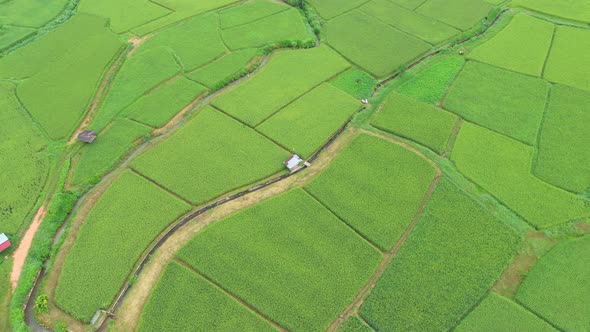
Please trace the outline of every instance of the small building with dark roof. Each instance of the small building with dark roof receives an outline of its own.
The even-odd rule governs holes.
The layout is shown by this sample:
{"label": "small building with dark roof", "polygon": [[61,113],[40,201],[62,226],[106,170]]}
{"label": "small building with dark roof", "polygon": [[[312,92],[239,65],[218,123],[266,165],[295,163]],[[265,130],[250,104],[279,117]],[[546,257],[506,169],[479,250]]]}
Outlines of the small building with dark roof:
{"label": "small building with dark roof", "polygon": [[0,233],[0,252],[2,252],[8,249],[11,245],[11,244],[6,234],[2,233],[1,235]]}
{"label": "small building with dark roof", "polygon": [[77,137],[79,141],[81,141],[87,143],[91,143],[96,139],[97,135],[95,131],[86,130],[81,132],[80,132]]}

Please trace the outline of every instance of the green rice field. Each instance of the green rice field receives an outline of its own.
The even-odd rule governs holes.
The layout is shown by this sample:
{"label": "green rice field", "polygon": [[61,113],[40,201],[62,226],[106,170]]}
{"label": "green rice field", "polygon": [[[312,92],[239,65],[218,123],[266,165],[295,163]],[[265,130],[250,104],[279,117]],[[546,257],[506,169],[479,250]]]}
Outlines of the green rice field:
{"label": "green rice field", "polygon": [[[155,239],[162,230],[188,209],[186,204],[135,173],[128,171],[121,175],[101,197],[94,208],[88,215],[78,234],[78,239],[67,256],[56,290],[56,302],[58,306],[80,320],[88,323],[98,309],[107,309],[147,245]],[[103,243],[110,243],[110,250],[104,250]]]}
{"label": "green rice field", "polygon": [[590,227],[590,3],[583,0],[0,0],[0,242],[6,234],[12,246],[0,250],[0,331],[74,331],[324,331],[347,332],[388,331],[590,331],[588,254]]}
{"label": "green rice field", "polygon": [[587,282],[590,270],[584,259],[590,252],[590,237],[585,237],[572,240],[559,245],[550,251],[528,275],[518,292],[516,299],[521,303],[541,317],[563,330],[578,331],[586,330],[590,325],[590,309],[587,305],[587,300],[590,295],[590,288]]}
{"label": "green rice field", "polygon": [[304,191],[297,189],[281,195],[235,215],[208,228],[193,239],[179,254],[179,258],[197,271],[286,328],[297,331],[325,329],[330,323],[351,300],[370,276],[380,258],[380,253]]}
{"label": "green rice field", "polygon": [[170,138],[154,147],[133,162],[132,167],[142,174],[195,204],[201,204],[225,193],[273,175],[282,169],[282,163],[290,154],[250,128],[210,107],[203,110],[179,131]]}
{"label": "green rice field", "polygon": [[500,330],[505,331],[556,331],[556,329],[542,319],[516,303],[495,293],[490,293],[476,308],[476,309],[467,316],[456,329],[456,331],[496,331]]}
{"label": "green rice field", "polygon": [[397,242],[414,217],[435,175],[434,167],[418,155],[390,142],[371,136],[363,135],[355,139],[348,149],[342,153],[327,170],[306,187],[309,192],[354,229],[382,249],[387,250]]}
{"label": "green rice field", "polygon": [[374,329],[391,331],[420,330],[447,330],[456,325],[465,314],[484,297],[514,253],[519,240],[515,234],[476,202],[470,199],[449,181],[444,178],[438,185],[416,227],[361,308],[360,314]]}

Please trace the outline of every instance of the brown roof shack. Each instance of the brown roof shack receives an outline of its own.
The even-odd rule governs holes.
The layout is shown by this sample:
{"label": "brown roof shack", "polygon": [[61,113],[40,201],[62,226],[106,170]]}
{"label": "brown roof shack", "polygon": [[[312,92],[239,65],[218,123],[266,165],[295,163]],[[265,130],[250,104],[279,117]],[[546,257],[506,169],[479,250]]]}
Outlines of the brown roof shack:
{"label": "brown roof shack", "polygon": [[87,130],[85,130],[78,134],[78,140],[79,140],[86,143],[91,143],[95,140],[97,136],[96,132]]}

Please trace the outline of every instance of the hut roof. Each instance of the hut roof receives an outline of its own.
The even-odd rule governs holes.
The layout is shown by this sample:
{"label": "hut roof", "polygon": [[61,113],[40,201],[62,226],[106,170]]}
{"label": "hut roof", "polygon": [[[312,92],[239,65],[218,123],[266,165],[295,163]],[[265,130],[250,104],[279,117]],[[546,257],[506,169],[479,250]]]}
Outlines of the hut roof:
{"label": "hut roof", "polygon": [[85,130],[78,134],[78,140],[88,143],[92,143],[95,140],[97,136],[96,132],[88,130]]}

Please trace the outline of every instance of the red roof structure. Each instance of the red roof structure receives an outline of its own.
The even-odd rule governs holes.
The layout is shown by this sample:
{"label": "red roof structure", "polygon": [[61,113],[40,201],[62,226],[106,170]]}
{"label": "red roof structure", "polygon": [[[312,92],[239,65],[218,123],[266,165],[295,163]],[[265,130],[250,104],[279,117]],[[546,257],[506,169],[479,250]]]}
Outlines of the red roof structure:
{"label": "red roof structure", "polygon": [[6,234],[2,233],[1,235],[0,233],[0,252],[2,252],[9,248],[11,245],[11,244]]}

